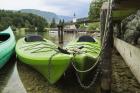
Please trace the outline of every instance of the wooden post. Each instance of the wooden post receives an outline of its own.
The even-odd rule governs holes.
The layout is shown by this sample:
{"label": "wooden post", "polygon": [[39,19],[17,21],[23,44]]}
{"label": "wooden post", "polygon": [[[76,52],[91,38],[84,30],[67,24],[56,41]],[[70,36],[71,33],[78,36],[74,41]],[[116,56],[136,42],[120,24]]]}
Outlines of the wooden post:
{"label": "wooden post", "polygon": [[60,25],[56,26],[58,27],[58,40],[59,38],[58,42],[60,42],[60,38],[61,34],[60,32],[61,28],[60,30]]}
{"label": "wooden post", "polygon": [[113,38],[113,25],[111,20],[109,23],[109,25],[108,30],[106,34],[107,34],[105,38],[107,40],[103,40],[103,48],[104,46],[103,51],[101,58],[102,64],[101,69],[102,73],[101,78],[101,93],[111,93],[111,71],[112,73],[111,66],[112,56],[112,52]]}
{"label": "wooden post", "polygon": [[101,10],[100,17],[100,21],[101,29],[100,34],[101,32],[101,45],[103,43],[103,39],[105,27],[106,20],[107,10],[105,9],[103,10]]}
{"label": "wooden post", "polygon": [[58,27],[58,34],[59,44],[62,44],[63,42],[63,25],[58,24],[60,25],[56,26]]}
{"label": "wooden post", "polygon": [[63,24],[60,29],[61,29],[61,31],[60,42],[58,42],[62,44],[63,42]]}

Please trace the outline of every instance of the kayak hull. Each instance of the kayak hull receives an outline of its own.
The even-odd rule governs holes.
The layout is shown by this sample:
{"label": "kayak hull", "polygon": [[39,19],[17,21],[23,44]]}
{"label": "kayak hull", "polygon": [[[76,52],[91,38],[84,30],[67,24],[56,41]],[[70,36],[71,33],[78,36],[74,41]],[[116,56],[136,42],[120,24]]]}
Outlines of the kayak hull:
{"label": "kayak hull", "polygon": [[[93,67],[94,68],[96,68],[97,62],[98,64],[97,60],[100,52],[100,44],[96,39],[96,42],[77,42],[77,40],[75,40],[71,42],[64,48],[66,49],[70,52],[74,53],[73,60],[72,59],[73,66],[79,75],[79,78],[83,81],[90,72],[94,70],[93,69],[89,70],[89,69]],[[79,47],[82,47],[80,50]],[[79,72],[80,71],[82,72]]]}
{"label": "kayak hull", "polygon": [[[53,43],[47,40],[43,41],[35,42],[31,42],[29,43],[25,42],[24,38],[22,39],[20,39],[17,43],[16,48],[16,52],[18,57],[20,61],[31,66],[43,75],[48,80],[50,84],[53,84],[57,82],[65,72],[69,66],[71,58],[71,55],[68,55],[61,53],[57,50],[57,46]],[[34,44],[38,45],[34,49],[32,48],[27,51],[26,52],[27,48],[30,48],[30,46],[34,45]],[[41,50],[36,50],[39,51],[34,53],[34,51],[37,51],[35,50],[39,48],[42,47]],[[49,47],[45,48],[46,46],[50,46],[51,44],[51,48]]]}
{"label": "kayak hull", "polygon": [[0,68],[1,68],[7,63],[5,62],[9,62],[8,61],[13,53],[14,53],[14,49],[16,41],[15,42],[15,37],[10,27],[4,31],[0,32],[1,37],[3,35],[9,35],[9,38],[6,40],[0,43]]}

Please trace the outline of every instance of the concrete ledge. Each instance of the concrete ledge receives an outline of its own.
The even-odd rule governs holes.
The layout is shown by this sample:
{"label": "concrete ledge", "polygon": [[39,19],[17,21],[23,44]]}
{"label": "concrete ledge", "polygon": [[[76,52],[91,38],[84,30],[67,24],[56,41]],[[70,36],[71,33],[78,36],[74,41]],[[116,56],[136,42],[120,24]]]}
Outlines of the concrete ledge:
{"label": "concrete ledge", "polygon": [[114,44],[116,48],[123,58],[128,66],[129,66],[132,72],[135,76],[139,82],[140,84],[140,48],[138,48],[121,40],[117,38],[114,38]]}

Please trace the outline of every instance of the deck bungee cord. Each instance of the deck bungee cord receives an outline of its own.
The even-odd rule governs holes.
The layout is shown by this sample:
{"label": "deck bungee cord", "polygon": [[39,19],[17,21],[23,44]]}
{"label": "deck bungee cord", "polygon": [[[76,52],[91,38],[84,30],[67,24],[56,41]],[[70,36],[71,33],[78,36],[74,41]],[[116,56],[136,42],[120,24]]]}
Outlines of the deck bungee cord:
{"label": "deck bungee cord", "polygon": [[[48,71],[48,79],[51,79],[51,76],[52,72],[51,74],[52,67],[51,62],[52,64],[52,58],[58,54],[61,53],[69,54],[67,51],[59,47],[57,47],[53,45],[47,44],[43,41],[44,42],[39,43],[35,42],[37,43],[27,45],[19,48],[24,48],[25,51],[30,51],[28,50],[33,51],[29,53],[36,53],[47,52],[51,51],[49,52],[54,51],[56,52],[52,54],[51,55],[48,60],[49,60],[48,63],[47,67]],[[51,50],[44,50],[43,52],[43,49],[48,49],[48,48]],[[40,46],[41,44],[41,48]]]}
{"label": "deck bungee cord", "polygon": [[[67,57],[69,54],[69,59],[63,59],[63,58],[60,60],[67,60],[65,64],[67,64],[67,68],[71,62],[72,67],[75,69],[76,76],[79,83],[81,87],[85,88],[89,88],[90,87],[94,84],[97,79],[97,76],[98,78],[100,72],[100,68],[97,66],[99,62],[98,63],[99,59],[98,59],[95,61],[94,57],[97,58],[97,56],[100,56],[99,52],[100,48],[99,49],[98,43],[94,42],[96,43],[90,43],[77,44],[73,46],[71,45],[68,47],[64,49],[54,45],[46,40],[46,42],[42,41],[36,42],[38,41],[34,42],[24,42],[26,43],[22,46],[18,48],[23,50],[21,51],[24,51],[28,56],[31,52],[34,55],[39,55],[34,53],[46,54],[42,52],[51,53],[50,55],[46,56],[47,57],[46,61],[48,62],[44,63],[45,61],[42,63],[46,65],[46,72],[44,73],[47,78],[51,83],[55,82],[57,82],[53,80],[54,75],[55,73],[54,62],[57,62],[53,59],[55,59],[56,55],[60,54],[59,57],[62,54],[67,54]],[[79,56],[81,54],[86,54],[88,58],[92,58],[88,60],[92,60],[92,65],[89,66],[91,67],[84,69],[86,70],[82,70],[78,69],[76,65],[75,64],[77,61],[75,57],[78,55]],[[86,85],[83,83],[78,74],[81,73],[86,73],[91,71],[96,68],[94,67],[97,67],[96,72],[94,75],[94,76],[91,81],[90,84]],[[84,62],[86,62],[82,59],[83,60],[82,65],[84,65],[83,61]],[[85,56],[81,57],[82,58],[87,57]],[[83,76],[86,74],[80,74]],[[31,60],[31,63],[32,64],[35,64],[33,63],[32,62]],[[65,69],[63,69],[63,71],[67,70]],[[37,64],[39,64],[40,63],[35,63]],[[93,44],[93,46],[91,45]],[[93,58],[92,57],[93,54]],[[42,66],[44,66],[43,64]],[[40,67],[39,69],[41,69]],[[64,75],[64,71],[63,73]],[[47,44],[48,43],[50,44]],[[26,52],[27,51],[29,52]],[[54,52],[51,52],[52,51]]]}
{"label": "deck bungee cord", "polygon": [[[21,48],[25,48],[25,50],[35,49],[37,49],[32,52],[33,53],[46,52],[51,51],[53,50],[41,51],[41,50],[46,48],[50,48],[55,50],[53,51],[56,51],[56,53],[52,54],[49,59],[48,68],[47,66],[48,70],[48,79],[52,78],[51,77],[52,72],[51,74],[52,67],[51,62],[52,64],[52,58],[58,54],[63,52],[60,52],[63,51],[61,50],[67,51],[65,50],[61,48],[57,47],[58,48],[54,47],[52,48],[52,46],[46,46],[48,47],[44,46],[47,44],[41,43],[37,44],[35,44],[29,45],[27,46],[29,47],[25,46]],[[85,86],[80,79],[78,75],[78,73],[86,73],[92,70],[97,66],[98,62],[98,60],[93,64],[94,65],[89,68],[90,69],[83,70],[79,70],[75,65],[75,61],[76,63],[75,57],[76,55],[88,52],[90,51],[83,51],[79,50],[81,51],[76,51],[72,53],[68,53],[74,56],[72,58],[70,61],[73,67],[76,71],[76,76],[78,80],[78,81],[83,88],[88,88],[92,86],[96,80],[98,76],[99,72],[99,69],[97,70],[95,75],[94,76],[94,77],[91,82],[88,86]],[[44,45],[43,47],[37,47],[41,44],[45,44]],[[94,52],[98,53],[97,50],[96,52],[94,48]],[[85,48],[85,47],[84,47],[83,47],[80,49]],[[86,48],[90,48],[88,47],[86,47]],[[79,49],[81,48],[77,48]],[[92,52],[91,50],[90,52]],[[60,50],[62,51],[59,50],[62,49]]]}
{"label": "deck bungee cord", "polygon": [[[99,62],[101,54],[102,54],[99,42],[92,37],[90,36],[84,35],[86,36],[82,36],[78,39],[80,40],[75,41],[70,43],[66,48],[71,54],[72,55],[74,56],[71,59],[71,64],[73,68],[74,68],[78,83],[79,83],[81,87],[86,89],[92,87],[90,86],[94,85],[101,71],[101,62]],[[93,76],[93,78],[91,76],[90,80],[92,78],[92,79],[88,84],[84,84],[87,82],[83,82],[84,77],[85,78],[87,79],[86,72],[88,76],[88,72],[93,71],[94,69],[96,70]],[[81,47],[83,48],[79,48],[79,46]],[[87,65],[88,67],[86,67],[86,63]],[[89,63],[89,66],[88,65]]]}
{"label": "deck bungee cord", "polygon": [[[19,48],[24,48],[25,51],[29,51],[29,50],[33,52],[30,53],[35,53],[44,52],[53,51],[51,49],[55,49],[53,50],[57,52],[58,51],[56,46],[55,48],[53,45],[45,44],[43,41],[42,43],[38,43],[27,45]],[[45,51],[46,50],[42,51],[40,50],[47,49],[48,48],[51,50],[47,50]],[[44,45],[42,46],[40,48],[40,45]],[[33,49],[34,51],[32,51]],[[46,47],[46,45],[47,45],[47,46]]]}

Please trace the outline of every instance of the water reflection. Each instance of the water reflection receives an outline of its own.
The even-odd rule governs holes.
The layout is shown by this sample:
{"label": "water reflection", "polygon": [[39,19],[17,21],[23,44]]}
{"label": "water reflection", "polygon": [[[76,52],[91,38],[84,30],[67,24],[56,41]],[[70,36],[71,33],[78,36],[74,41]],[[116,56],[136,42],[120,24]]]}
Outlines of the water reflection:
{"label": "water reflection", "polygon": [[98,90],[94,87],[93,87],[87,90],[82,89],[79,85],[75,77],[74,76],[73,71],[72,73],[69,69],[68,71],[70,71],[66,73],[66,76],[64,76],[54,85],[50,85],[48,82],[42,75],[32,68],[31,67],[20,62],[18,62],[18,71],[22,82],[25,88],[28,93],[92,93],[92,92],[96,93],[93,91]]}
{"label": "water reflection", "polygon": [[7,63],[1,70],[0,68],[0,93],[19,93],[20,90],[20,93],[26,93],[26,92],[23,86],[22,85],[22,84],[19,77],[18,76],[17,70],[16,67],[16,58],[15,54],[14,54]]}
{"label": "water reflection", "polygon": [[[31,68],[31,67],[24,64],[23,64],[17,60],[17,64],[15,64],[16,60],[15,60],[16,58],[15,57],[7,63],[10,63],[10,65],[6,65],[2,70],[1,68],[0,75],[0,93],[27,93],[25,92],[32,93],[89,93],[93,92],[94,88],[92,88],[88,90],[83,90],[79,85],[76,80],[71,73],[67,72],[67,77],[65,76],[62,78],[61,79],[58,83],[54,85],[50,85],[44,77],[39,73],[35,70]],[[23,37],[28,34],[34,34],[43,36],[45,38],[50,40],[55,43],[59,45],[58,42],[58,36],[57,32],[53,31],[49,32],[25,32],[24,29],[19,30],[21,31],[16,31],[14,32],[17,40],[22,37]],[[64,45],[65,45],[70,41],[73,39],[78,37],[82,35],[84,35],[87,33],[78,33],[75,35],[74,35],[71,33],[64,33]],[[3,73],[4,71],[4,75]]]}

